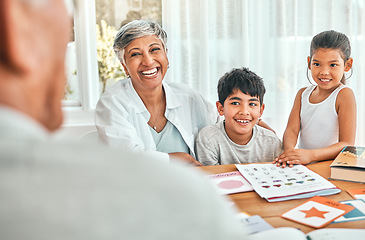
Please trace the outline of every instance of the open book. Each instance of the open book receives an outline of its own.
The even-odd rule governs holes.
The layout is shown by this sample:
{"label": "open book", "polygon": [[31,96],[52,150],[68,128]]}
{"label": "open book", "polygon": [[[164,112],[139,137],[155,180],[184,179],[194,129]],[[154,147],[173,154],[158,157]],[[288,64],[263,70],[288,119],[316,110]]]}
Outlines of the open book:
{"label": "open book", "polygon": [[315,196],[324,196],[338,193],[342,191],[333,184],[319,175],[302,165],[295,165],[291,168],[288,167],[284,168],[278,167],[273,164],[270,163],[266,164],[248,164],[244,165],[236,164],[237,168],[258,194],[263,198],[270,202],[284,201],[294,199],[309,198]]}
{"label": "open book", "polygon": [[306,234],[299,230],[295,228],[285,227],[280,228],[276,228],[250,235],[244,239],[253,240],[265,240],[269,239],[292,240],[342,240],[360,240],[364,239],[365,233],[365,229],[356,229],[334,228],[325,228],[317,230],[312,231]]}
{"label": "open book", "polygon": [[242,192],[253,191],[252,187],[241,174],[239,171],[234,171],[232,172],[222,173],[218,174],[214,174],[206,176],[206,177],[213,186],[218,192],[219,193],[224,195],[227,194],[239,193]]}

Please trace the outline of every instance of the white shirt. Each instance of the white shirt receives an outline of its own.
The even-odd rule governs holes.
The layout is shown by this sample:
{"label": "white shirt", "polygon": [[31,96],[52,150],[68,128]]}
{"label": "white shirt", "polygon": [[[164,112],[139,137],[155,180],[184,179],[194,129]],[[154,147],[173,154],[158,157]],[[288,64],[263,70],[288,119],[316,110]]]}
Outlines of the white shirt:
{"label": "white shirt", "polygon": [[35,139],[40,140],[44,140],[51,136],[49,134],[41,125],[22,113],[21,113],[10,108],[6,107],[0,105],[0,139],[5,139],[10,138],[16,140],[20,140],[29,139],[33,140]]}
{"label": "white shirt", "polygon": [[342,89],[346,87],[345,85],[341,85],[335,89],[326,99],[319,103],[310,103],[309,98],[316,86],[312,86],[305,89],[302,94],[301,100],[300,123],[299,148],[308,149],[315,149],[327,147],[338,142],[339,136],[339,130],[338,115],[336,111],[336,101],[338,94]]}
{"label": "white shirt", "polygon": [[108,148],[104,146],[85,144],[74,142],[62,142],[50,139],[45,129],[28,117],[9,109],[0,107],[0,231],[1,239],[35,240],[44,239],[60,240],[99,239],[123,239],[144,240],[151,239],[168,240],[241,239],[246,235],[235,217],[234,212],[199,174],[198,169],[183,167],[174,163],[166,164],[151,160],[147,154],[141,153],[137,155],[127,150]]}
{"label": "white shirt", "polygon": [[[152,151],[156,152],[156,145],[147,123],[150,118],[150,114],[135,90],[130,79],[125,79],[119,81],[106,91],[101,97],[97,105],[95,113],[95,121],[101,141],[112,146],[122,146],[139,151]],[[194,140],[200,129],[208,125],[214,124],[217,120],[218,115],[215,107],[201,96],[198,92],[182,84],[163,82],[163,87],[165,91],[166,101],[166,106],[165,117],[177,128],[186,144],[190,148],[190,153],[195,159],[194,146]],[[169,159],[167,153],[160,153],[159,158]]]}

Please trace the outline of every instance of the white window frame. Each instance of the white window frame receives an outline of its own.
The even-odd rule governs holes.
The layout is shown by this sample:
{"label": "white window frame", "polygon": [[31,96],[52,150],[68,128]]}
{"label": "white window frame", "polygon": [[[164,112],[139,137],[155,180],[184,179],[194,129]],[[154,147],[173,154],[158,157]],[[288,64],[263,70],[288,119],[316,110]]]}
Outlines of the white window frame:
{"label": "white window frame", "polygon": [[95,8],[95,1],[83,0],[77,1],[77,4],[74,19],[74,27],[76,47],[77,67],[77,75],[79,83],[79,102],[75,101],[64,101],[63,107],[64,115],[64,122],[63,127],[86,126],[94,126],[94,113],[96,104],[99,98],[99,81],[97,57],[96,46]]}

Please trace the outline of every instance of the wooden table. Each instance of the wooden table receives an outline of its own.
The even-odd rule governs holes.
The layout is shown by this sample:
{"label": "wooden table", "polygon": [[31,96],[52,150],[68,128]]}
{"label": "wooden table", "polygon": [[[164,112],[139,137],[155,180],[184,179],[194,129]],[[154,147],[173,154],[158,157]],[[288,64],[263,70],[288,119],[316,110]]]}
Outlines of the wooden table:
{"label": "wooden table", "polygon": [[[255,191],[250,192],[240,193],[228,195],[234,202],[239,209],[251,215],[258,215],[274,227],[292,227],[297,228],[306,233],[307,233],[316,229],[314,228],[288,220],[280,217],[281,214],[295,207],[308,200],[308,198],[306,199],[291,200],[271,203],[260,197]],[[365,183],[358,183],[343,181],[338,181],[330,180],[333,184],[343,190],[339,193],[334,195],[324,196],[327,198],[337,201],[349,200],[353,199],[346,191],[347,189],[358,188],[365,188]],[[330,176],[330,165],[332,161],[324,161],[320,162],[314,163],[305,166],[328,180]],[[230,165],[208,166],[200,167],[200,169],[209,174],[223,173],[237,170],[234,164]],[[360,221],[356,221],[341,223],[332,223],[326,226],[326,228],[361,228],[365,229],[365,220]]]}

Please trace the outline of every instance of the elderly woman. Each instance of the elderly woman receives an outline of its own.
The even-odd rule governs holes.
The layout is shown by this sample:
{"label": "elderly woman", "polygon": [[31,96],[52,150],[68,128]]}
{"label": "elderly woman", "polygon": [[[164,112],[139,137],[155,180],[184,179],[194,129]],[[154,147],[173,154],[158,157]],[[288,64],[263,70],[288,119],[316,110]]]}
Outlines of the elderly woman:
{"label": "elderly woman", "polygon": [[135,20],[122,27],[116,36],[113,47],[121,63],[128,78],[117,82],[102,95],[96,107],[95,120],[100,139],[105,143],[114,146],[124,146],[134,150],[149,151],[160,155],[160,159],[179,158],[196,165],[202,165],[195,160],[194,147],[194,142],[196,135],[200,129],[207,125],[215,123],[218,115],[214,106],[203,98],[199,93],[182,84],[165,82],[164,78],[169,66],[166,47],[167,33],[155,22],[143,20]]}

